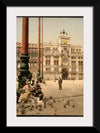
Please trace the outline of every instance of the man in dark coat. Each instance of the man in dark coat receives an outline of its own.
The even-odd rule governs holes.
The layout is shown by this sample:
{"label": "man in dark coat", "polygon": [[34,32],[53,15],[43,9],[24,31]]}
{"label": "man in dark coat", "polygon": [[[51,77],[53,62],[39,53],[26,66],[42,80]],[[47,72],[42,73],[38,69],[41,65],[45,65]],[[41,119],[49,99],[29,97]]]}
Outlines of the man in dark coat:
{"label": "man in dark coat", "polygon": [[59,90],[62,90],[62,80],[59,76],[58,82],[59,86]]}

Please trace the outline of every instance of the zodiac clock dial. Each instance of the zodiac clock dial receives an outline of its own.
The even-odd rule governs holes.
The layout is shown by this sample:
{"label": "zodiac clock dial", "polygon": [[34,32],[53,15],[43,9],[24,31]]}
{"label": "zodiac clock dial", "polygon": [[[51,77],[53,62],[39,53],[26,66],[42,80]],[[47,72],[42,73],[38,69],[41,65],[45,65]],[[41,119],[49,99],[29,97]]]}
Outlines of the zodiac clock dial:
{"label": "zodiac clock dial", "polygon": [[68,65],[69,63],[68,57],[67,56],[63,56],[62,59],[62,64],[64,65]]}
{"label": "zodiac clock dial", "polygon": [[66,63],[67,63],[67,58],[63,58],[63,62]]}

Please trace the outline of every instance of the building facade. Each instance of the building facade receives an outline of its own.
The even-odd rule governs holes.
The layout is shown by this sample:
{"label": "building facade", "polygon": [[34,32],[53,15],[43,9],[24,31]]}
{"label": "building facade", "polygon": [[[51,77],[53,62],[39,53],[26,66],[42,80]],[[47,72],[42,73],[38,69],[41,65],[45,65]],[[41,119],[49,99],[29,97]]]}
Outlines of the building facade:
{"label": "building facade", "polygon": [[[56,80],[60,77],[58,76],[62,77],[63,80],[82,80],[83,78],[83,46],[71,45],[70,40],[70,36],[64,31],[58,36],[57,43],[55,44],[51,43],[53,42],[48,43],[44,43],[43,46],[43,75],[46,80]],[[38,60],[38,45],[36,44],[29,44],[29,50],[28,48],[30,58],[29,61],[29,69],[33,75],[33,79],[37,78],[36,77]],[[21,47],[21,43],[18,43],[17,41],[17,75],[18,75],[20,67],[20,63]],[[40,63],[41,65],[41,62]]]}

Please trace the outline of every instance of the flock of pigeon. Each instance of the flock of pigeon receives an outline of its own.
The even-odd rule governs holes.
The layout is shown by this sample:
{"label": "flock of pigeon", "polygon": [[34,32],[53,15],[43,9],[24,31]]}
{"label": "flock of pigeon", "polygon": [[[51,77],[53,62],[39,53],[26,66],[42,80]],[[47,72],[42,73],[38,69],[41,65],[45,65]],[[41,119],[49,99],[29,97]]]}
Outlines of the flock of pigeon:
{"label": "flock of pigeon", "polygon": [[24,102],[23,104],[23,102],[19,102],[17,105],[17,116],[26,115],[33,115],[37,116],[38,115],[42,115],[42,111],[43,112],[47,113],[43,115],[48,115],[48,112],[52,111],[53,113],[53,115],[57,115],[58,112],[60,112],[58,111],[62,109],[66,111],[70,110],[75,109],[75,107],[78,105],[74,102],[73,101],[75,100],[68,98],[53,98],[53,96],[48,97],[48,98],[46,97],[41,101],[40,102],[38,96],[37,98],[33,97],[30,96],[30,100],[28,102]]}

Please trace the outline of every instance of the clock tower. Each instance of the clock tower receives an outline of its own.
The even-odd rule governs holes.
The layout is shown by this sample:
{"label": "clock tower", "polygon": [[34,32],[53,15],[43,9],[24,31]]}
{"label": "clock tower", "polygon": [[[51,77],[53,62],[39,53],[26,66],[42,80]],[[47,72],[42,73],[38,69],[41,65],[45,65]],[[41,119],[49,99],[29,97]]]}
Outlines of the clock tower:
{"label": "clock tower", "polygon": [[70,37],[67,33],[67,31],[66,33],[64,29],[62,33],[61,31],[60,34],[58,38],[59,49],[61,54],[61,66],[62,74],[62,78],[66,80],[67,78],[68,80],[69,70],[69,64],[70,50]]}

